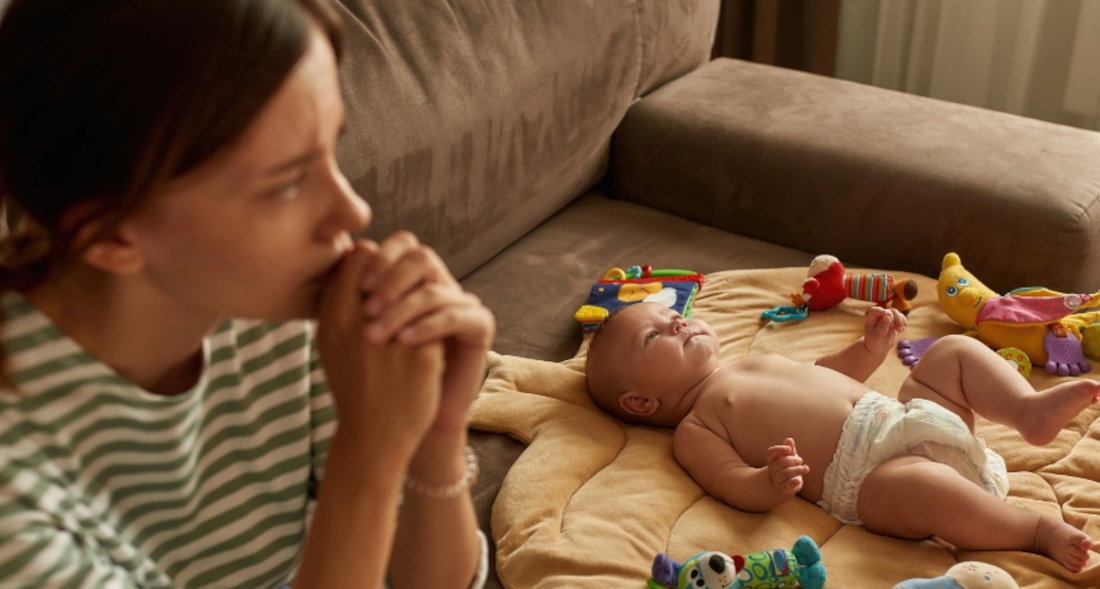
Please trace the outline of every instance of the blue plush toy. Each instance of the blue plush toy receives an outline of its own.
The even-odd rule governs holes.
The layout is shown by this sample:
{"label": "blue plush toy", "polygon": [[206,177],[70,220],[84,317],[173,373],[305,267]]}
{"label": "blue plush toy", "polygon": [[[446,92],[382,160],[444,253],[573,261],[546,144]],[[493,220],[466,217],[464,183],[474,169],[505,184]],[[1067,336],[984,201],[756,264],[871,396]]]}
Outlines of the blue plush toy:
{"label": "blue plush toy", "polygon": [[658,554],[654,560],[651,577],[646,584],[649,589],[771,589],[800,586],[804,589],[823,589],[827,573],[821,561],[821,554],[815,542],[807,536],[801,536],[795,542],[791,550],[781,549],[731,556],[718,552],[701,552],[680,563],[663,553]]}
{"label": "blue plush toy", "polygon": [[976,561],[965,561],[953,565],[942,577],[921,579],[911,579],[896,585],[893,589],[1021,589],[1015,580],[1003,569],[992,564]]}

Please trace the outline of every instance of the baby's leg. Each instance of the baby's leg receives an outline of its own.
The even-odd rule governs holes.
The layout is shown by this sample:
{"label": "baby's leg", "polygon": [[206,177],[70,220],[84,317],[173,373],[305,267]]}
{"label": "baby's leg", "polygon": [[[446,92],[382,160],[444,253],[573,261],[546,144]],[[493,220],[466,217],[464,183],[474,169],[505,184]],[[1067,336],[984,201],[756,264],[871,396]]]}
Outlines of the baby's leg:
{"label": "baby's leg", "polygon": [[941,338],[930,347],[899,390],[898,399],[904,402],[918,397],[933,400],[958,414],[973,431],[974,423],[973,411],[992,421],[1011,426],[1018,430],[1029,443],[1039,445],[1051,442],[1063,426],[1096,401],[1100,390],[1100,383],[1087,379],[1069,381],[1038,392],[1002,358],[982,343],[970,337],[954,335]]}
{"label": "baby's leg", "polygon": [[861,487],[858,499],[859,515],[868,530],[881,534],[910,539],[920,539],[935,535],[963,549],[976,550],[1020,550],[1046,555],[1073,572],[1080,571],[1088,560],[1092,540],[1084,533],[1058,518],[1029,511],[1012,505],[992,495],[966,479],[950,467],[915,456],[900,456],[882,464],[870,474]]}

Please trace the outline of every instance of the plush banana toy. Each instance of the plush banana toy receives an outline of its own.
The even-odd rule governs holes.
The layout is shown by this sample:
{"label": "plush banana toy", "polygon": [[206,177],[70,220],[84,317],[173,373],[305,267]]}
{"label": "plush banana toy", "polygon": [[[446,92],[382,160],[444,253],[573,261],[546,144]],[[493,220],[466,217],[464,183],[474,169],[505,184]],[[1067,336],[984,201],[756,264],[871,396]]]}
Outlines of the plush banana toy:
{"label": "plush banana toy", "polygon": [[[1100,360],[1100,311],[1081,312],[1100,305],[1100,291],[1089,294],[1063,293],[1040,287],[1019,288],[1002,296],[990,289],[963,266],[957,253],[948,253],[943,260],[937,287],[938,300],[945,313],[971,335],[1006,356],[1005,351],[1015,349],[1036,365],[1041,365],[1050,373],[1075,376],[1092,370],[1087,358]],[[934,338],[928,338],[914,342],[899,342],[899,354],[906,364],[915,364]]]}

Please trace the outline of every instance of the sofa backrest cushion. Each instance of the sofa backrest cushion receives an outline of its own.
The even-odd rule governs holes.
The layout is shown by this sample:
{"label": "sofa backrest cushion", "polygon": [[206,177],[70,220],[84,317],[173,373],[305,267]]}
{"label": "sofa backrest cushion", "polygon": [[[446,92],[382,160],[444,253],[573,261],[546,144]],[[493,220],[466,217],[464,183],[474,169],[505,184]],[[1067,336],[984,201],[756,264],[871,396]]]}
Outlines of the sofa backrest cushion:
{"label": "sofa backrest cushion", "polygon": [[341,0],[339,7],[347,27],[341,78],[348,114],[348,127],[339,149],[340,164],[355,189],[374,209],[374,222],[366,234],[377,239],[400,227],[411,230],[441,254],[456,275],[461,277],[493,256],[596,183],[606,171],[611,134],[632,102],[642,94],[701,65],[708,59],[718,16],[718,0],[525,0],[521,2],[406,0],[387,2]]}

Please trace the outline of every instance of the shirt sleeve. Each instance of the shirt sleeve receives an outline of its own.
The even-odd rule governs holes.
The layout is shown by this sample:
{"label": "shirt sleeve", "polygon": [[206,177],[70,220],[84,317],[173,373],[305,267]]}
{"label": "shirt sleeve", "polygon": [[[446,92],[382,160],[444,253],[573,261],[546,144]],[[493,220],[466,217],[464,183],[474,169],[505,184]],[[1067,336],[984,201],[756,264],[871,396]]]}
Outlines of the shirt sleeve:
{"label": "shirt sleeve", "polygon": [[0,528],[0,589],[80,589],[87,588],[136,589],[144,584],[134,577],[134,573],[113,562],[96,546],[79,541],[67,531],[35,523],[24,525],[37,518],[7,514]]}

